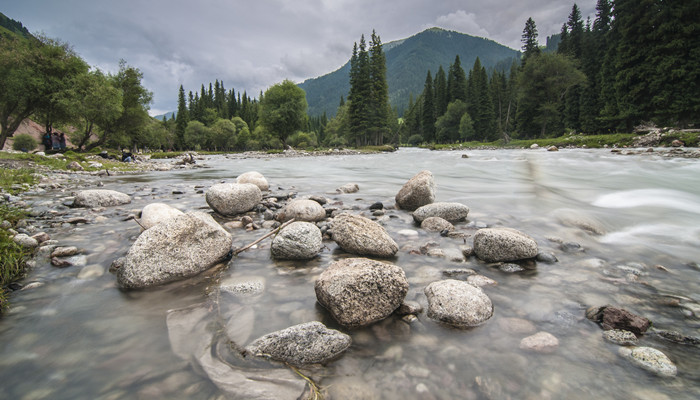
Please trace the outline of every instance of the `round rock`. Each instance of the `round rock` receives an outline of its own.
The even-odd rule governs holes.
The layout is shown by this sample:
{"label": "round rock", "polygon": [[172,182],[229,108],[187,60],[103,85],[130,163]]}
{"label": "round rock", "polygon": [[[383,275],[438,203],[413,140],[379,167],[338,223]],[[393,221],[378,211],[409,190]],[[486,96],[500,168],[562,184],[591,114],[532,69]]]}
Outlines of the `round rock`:
{"label": "round rock", "polygon": [[285,222],[292,219],[299,221],[315,222],[320,221],[326,218],[326,211],[318,202],[307,199],[298,199],[290,202],[277,214],[277,219],[282,222]]}
{"label": "round rock", "polygon": [[425,170],[420,172],[406,182],[395,197],[396,204],[399,208],[411,211],[415,210],[420,207],[434,202],[435,196],[435,185],[433,175],[430,171]]}
{"label": "round rock", "polygon": [[240,184],[236,183],[215,184],[207,191],[205,196],[207,204],[218,213],[222,215],[229,216],[239,214],[252,210],[262,199],[262,194],[259,188],[255,185],[248,183]]}
{"label": "round rock", "polygon": [[460,203],[450,202],[437,202],[422,206],[415,210],[413,214],[414,220],[419,223],[430,217],[439,217],[451,222],[454,222],[464,220],[467,216],[469,212],[469,207]]}
{"label": "round rock", "polygon": [[39,244],[38,240],[27,235],[28,234],[19,233],[13,237],[13,241],[20,246],[27,249],[33,249],[38,248]]}
{"label": "round rock", "polygon": [[257,356],[262,356],[298,366],[328,362],[336,358],[350,346],[352,341],[350,336],[337,330],[329,329],[321,322],[313,321],[291,327],[265,335],[253,341],[245,350]]}
{"label": "round rock", "polygon": [[497,262],[512,261],[537,257],[538,251],[538,247],[536,241],[531,237],[517,230],[509,228],[486,228],[478,230],[474,236],[473,248],[477,257],[487,262]]}
{"label": "round rock", "polygon": [[408,291],[409,285],[404,272],[400,267],[374,260],[363,258],[350,258],[334,262],[321,274],[315,284],[315,291],[318,302],[330,312],[334,319],[344,326],[350,328],[361,327],[386,318],[401,306]]}
{"label": "round rock", "polygon": [[559,347],[559,342],[557,338],[553,335],[547,332],[542,331],[535,334],[522,339],[520,343],[520,349],[542,353],[550,353],[555,351]]}
{"label": "round rock", "polygon": [[164,203],[153,203],[145,206],[142,210],[140,224],[146,229],[147,229],[161,222],[177,216],[183,215],[183,212],[175,208]]}
{"label": "round rock", "polygon": [[612,330],[608,330],[603,332],[603,337],[606,341],[623,346],[637,346],[638,340],[635,334],[629,331],[625,330],[614,329]]}
{"label": "round rock", "polygon": [[74,198],[72,206],[75,207],[83,207],[87,208],[116,206],[130,203],[131,199],[129,195],[114,190],[98,189],[93,189],[89,190],[84,190],[77,193]]}
{"label": "round rock", "polygon": [[232,238],[209,214],[194,212],[175,217],[144,231],[136,240],[129,250],[126,256],[116,261],[119,285],[124,288],[143,288],[191,277],[209,268],[225,258],[231,250]]}
{"label": "round rock", "polygon": [[287,226],[276,235],[272,242],[271,249],[271,253],[274,258],[281,259],[290,259],[301,260],[314,258],[320,251],[322,247],[322,235],[320,229],[314,224],[309,222],[297,221]]}
{"label": "round rock", "polygon": [[341,248],[347,252],[359,255],[365,255],[381,257],[392,257],[398,252],[398,246],[381,225],[362,216],[347,214],[341,214],[334,218],[332,224],[333,239]]}
{"label": "round rock", "polygon": [[442,280],[430,284],[424,289],[429,305],[427,315],[433,320],[459,328],[471,327],[481,325],[493,315],[493,305],[490,299],[481,289],[463,281],[453,280]]}
{"label": "round rock", "polygon": [[238,184],[242,184],[247,183],[256,185],[261,191],[269,191],[269,184],[266,178],[260,173],[256,171],[250,171],[242,174],[238,176],[236,181]]}
{"label": "round rock", "polygon": [[440,217],[428,217],[421,222],[421,228],[428,231],[433,232],[452,231],[456,228],[448,221]]}
{"label": "round rock", "polygon": [[626,347],[620,347],[619,353],[630,360],[634,365],[660,376],[665,377],[674,377],[677,373],[677,368],[673,362],[662,352],[653,348],[647,347],[635,347],[631,349]]}

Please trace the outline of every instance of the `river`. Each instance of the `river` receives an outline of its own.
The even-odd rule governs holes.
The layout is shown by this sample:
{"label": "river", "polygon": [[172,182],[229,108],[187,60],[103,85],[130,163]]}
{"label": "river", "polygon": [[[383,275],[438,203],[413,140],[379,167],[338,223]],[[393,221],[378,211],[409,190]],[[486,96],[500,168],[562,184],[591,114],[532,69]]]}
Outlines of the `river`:
{"label": "river", "polygon": [[[611,304],[649,318],[657,328],[700,337],[700,162],[696,159],[664,158],[650,154],[625,156],[602,150],[490,150],[462,152],[403,149],[393,153],[289,158],[246,158],[211,156],[200,162],[210,168],[103,177],[104,188],[124,192],[132,196],[132,204],[101,210],[69,209],[61,205],[71,192],[55,190],[23,196],[37,211],[56,215],[31,222],[62,244],[84,249],[80,266],[58,269],[42,258],[22,284],[37,287],[12,293],[12,310],[0,320],[0,399],[111,399],[130,398],[209,399],[228,398],[198,366],[175,354],[167,321],[169,311],[207,303],[218,278],[264,281],[264,292],[249,298],[225,301],[243,305],[247,340],[306,321],[319,320],[333,328],[340,329],[316,301],[313,282],[331,261],[346,257],[331,240],[317,258],[309,262],[273,261],[269,254],[269,241],[234,258],[226,267],[197,278],[144,291],[120,291],[115,276],[107,271],[113,259],[124,255],[141,230],[128,216],[151,202],[164,202],[184,211],[208,209],[202,191],[220,181],[232,182],[243,172],[255,170],[266,176],[273,192],[325,196],[334,204],[371,217],[368,207],[379,200],[389,207],[404,182],[423,169],[434,173],[437,201],[459,202],[470,206],[469,218],[455,227],[471,237],[479,226],[502,226],[518,229],[535,238],[541,251],[554,253],[559,261],[517,273],[504,272],[473,257],[461,262],[411,253],[432,240],[446,252],[458,250],[466,241],[420,230],[408,212],[389,209],[379,220],[401,248],[393,263],[403,268],[411,285],[406,299],[427,305],[423,289],[449,269],[471,268],[499,283],[483,288],[494,304],[494,317],[479,327],[461,330],[440,326],[422,313],[409,325],[396,316],[363,329],[348,331],[354,343],[341,358],[309,373],[322,388],[349,398],[419,399],[700,399],[700,348],[645,335],[639,343],[662,351],[677,365],[678,375],[664,379],[639,368],[618,354],[619,346],[603,341],[601,328],[584,317],[587,307]],[[556,351],[544,355],[519,349],[520,340],[531,334],[528,327],[553,334],[560,342]],[[265,233],[240,230],[233,231],[235,247],[241,247]],[[350,182],[359,184],[359,193],[335,194],[335,188]],[[74,225],[55,221],[76,216],[85,217],[89,223]],[[561,243],[579,244],[564,251]]]}

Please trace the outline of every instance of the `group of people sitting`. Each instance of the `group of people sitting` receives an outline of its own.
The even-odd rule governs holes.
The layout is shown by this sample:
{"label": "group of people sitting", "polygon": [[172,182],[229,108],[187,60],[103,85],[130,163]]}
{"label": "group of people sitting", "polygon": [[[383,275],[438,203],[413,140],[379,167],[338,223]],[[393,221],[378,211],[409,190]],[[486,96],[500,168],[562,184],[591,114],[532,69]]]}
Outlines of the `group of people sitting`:
{"label": "group of people sitting", "polygon": [[66,138],[64,132],[57,133],[55,132],[52,134],[48,132],[42,137],[42,142],[44,146],[46,151],[52,150],[57,151],[65,151],[66,147]]}

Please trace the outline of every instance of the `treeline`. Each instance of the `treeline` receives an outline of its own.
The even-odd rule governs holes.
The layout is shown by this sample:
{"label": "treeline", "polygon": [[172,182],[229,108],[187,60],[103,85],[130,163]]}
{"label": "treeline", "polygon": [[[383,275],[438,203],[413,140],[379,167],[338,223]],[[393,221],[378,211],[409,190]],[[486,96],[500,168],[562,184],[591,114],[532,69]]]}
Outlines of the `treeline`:
{"label": "treeline", "polygon": [[0,36],[0,149],[4,146],[6,139],[13,136],[16,130],[24,119],[31,118],[41,123],[49,134],[59,127],[67,131],[72,144],[80,149],[91,149],[99,146],[112,147],[146,147],[159,148],[168,146],[167,134],[159,123],[149,117],[148,110],[153,95],[141,85],[142,73],[122,60],[117,74],[105,73],[96,68],[92,68],[65,43],[49,38],[9,34]]}
{"label": "treeline", "polygon": [[[175,141],[175,147],[181,150],[190,149],[220,151],[259,149],[265,145],[261,139],[253,135],[258,124],[259,100],[250,97],[245,91],[241,93],[234,90],[226,90],[223,81],[216,80],[214,84],[209,83],[207,90],[203,83],[199,92],[189,92],[186,98],[183,86],[179,87],[177,115],[168,120],[163,121],[166,128],[174,133]],[[264,94],[260,93],[260,101]]]}
{"label": "treeline", "polygon": [[638,124],[645,122],[682,127],[692,126],[700,121],[700,25],[693,16],[700,10],[700,2],[691,0],[664,1],[598,0],[594,22],[583,21],[578,7],[575,3],[567,21],[563,26],[558,50],[551,54],[544,53],[537,44],[536,22],[528,18],[523,33],[523,54],[520,65],[512,65],[509,73],[494,71],[489,78],[478,58],[467,76],[456,58],[446,73],[441,66],[434,77],[428,71],[423,91],[417,99],[411,101],[400,128],[401,143],[450,143],[466,141],[491,141],[501,138],[506,142],[512,137],[533,138],[556,136],[572,132],[596,134],[624,131],[629,132]]}
{"label": "treeline", "polygon": [[368,48],[363,34],[359,44],[355,43],[350,63],[350,89],[347,102],[341,97],[339,106],[335,116],[328,122],[324,112],[322,117],[310,119],[310,129],[318,129],[323,145],[336,147],[351,146],[383,145],[385,143],[397,144],[398,120],[395,110],[390,107],[388,96],[388,86],[386,78],[386,61],[380,37],[373,30]]}

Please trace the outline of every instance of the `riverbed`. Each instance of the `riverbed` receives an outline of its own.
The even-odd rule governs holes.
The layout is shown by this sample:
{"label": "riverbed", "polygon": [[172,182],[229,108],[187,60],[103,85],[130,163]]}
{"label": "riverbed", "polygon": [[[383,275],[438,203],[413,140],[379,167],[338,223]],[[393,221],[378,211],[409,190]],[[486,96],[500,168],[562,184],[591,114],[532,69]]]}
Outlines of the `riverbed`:
{"label": "riverbed", "polygon": [[[28,288],[12,293],[12,310],[0,320],[0,398],[17,399],[116,399],[123,398],[214,399],[230,397],[172,343],[174,334],[166,319],[175,310],[219,306],[240,311],[226,316],[246,327],[243,337],[248,342],[264,334],[315,319],[351,335],[354,344],[340,358],[307,373],[334,398],[421,399],[592,399],[700,399],[700,348],[696,345],[675,343],[648,333],[639,343],[663,351],[678,367],[677,377],[663,379],[637,367],[618,354],[619,346],[603,340],[601,327],[584,317],[587,307],[611,304],[650,319],[655,327],[691,337],[700,337],[700,162],[696,159],[668,158],[646,154],[624,156],[604,150],[565,149],[554,153],[541,150],[437,151],[402,149],[394,153],[313,157],[259,158],[208,156],[196,162],[208,168],[150,172],[86,180],[82,185],[120,191],[133,197],[130,205],[100,209],[72,209],[65,206],[76,187],[26,193],[22,198],[36,211],[31,223],[64,245],[83,249],[74,267],[58,268],[42,257],[22,284]],[[238,174],[255,170],[266,176],[272,193],[327,197],[329,206],[375,218],[400,246],[398,256],[387,261],[403,268],[411,286],[406,299],[427,306],[423,288],[457,270],[472,269],[498,283],[483,288],[494,304],[494,316],[481,326],[459,330],[435,323],[422,313],[409,323],[397,315],[363,329],[342,330],[316,301],[313,282],[332,261],[348,257],[330,240],[317,258],[307,262],[275,261],[270,257],[269,240],[235,257],[226,264],[188,280],[148,290],[120,291],[108,269],[113,260],[125,254],[142,229],[131,217],[151,202],[164,202],[183,211],[210,211],[203,194],[213,183],[234,182]],[[508,272],[470,257],[463,260],[449,255],[460,254],[478,228],[503,226],[517,229],[535,238],[541,251],[555,255],[559,262],[531,264],[522,272]],[[445,237],[415,225],[409,212],[394,209],[394,196],[408,179],[422,170],[432,171],[436,185],[436,201],[465,203],[471,209],[467,220],[454,225],[463,237]],[[244,296],[211,299],[220,279],[260,282],[263,290]],[[543,330],[558,338],[558,349],[546,354],[520,349],[521,339]],[[268,231],[233,229],[234,248],[243,247]],[[358,183],[358,193],[339,194],[334,190],[347,183]],[[423,254],[426,247],[441,249],[446,256]],[[387,208],[378,214],[368,208],[379,201]],[[82,216],[87,223],[60,222]],[[231,220],[217,217],[222,224]]]}

